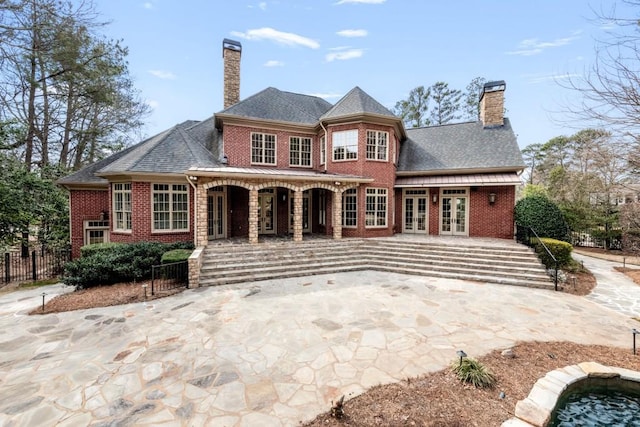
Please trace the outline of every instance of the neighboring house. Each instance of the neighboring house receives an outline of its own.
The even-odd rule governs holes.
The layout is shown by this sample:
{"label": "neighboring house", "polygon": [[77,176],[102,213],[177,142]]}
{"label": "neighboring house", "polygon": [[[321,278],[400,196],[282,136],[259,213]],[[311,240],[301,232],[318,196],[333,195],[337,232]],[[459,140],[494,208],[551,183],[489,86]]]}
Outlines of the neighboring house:
{"label": "neighboring house", "polygon": [[480,101],[480,121],[406,130],[401,120],[357,86],[334,105],[318,97],[282,91],[270,87],[246,99],[239,99],[241,45],[225,38],[223,45],[225,108],[207,120],[185,122],[59,180],[69,190],[73,255],[78,257],[80,246],[98,242],[169,241],[186,240],[205,247],[210,240],[244,236],[256,244],[260,235],[292,234],[294,241],[302,240],[304,233],[318,233],[336,238],[392,236],[395,232],[513,239],[515,192],[524,164],[509,119],[503,118],[505,82],[493,82],[485,85]]}

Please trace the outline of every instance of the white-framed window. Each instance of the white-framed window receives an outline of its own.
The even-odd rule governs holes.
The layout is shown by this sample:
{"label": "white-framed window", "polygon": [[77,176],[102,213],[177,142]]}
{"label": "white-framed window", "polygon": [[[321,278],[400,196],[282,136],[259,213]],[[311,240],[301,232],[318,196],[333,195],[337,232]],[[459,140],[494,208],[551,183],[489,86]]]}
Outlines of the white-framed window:
{"label": "white-framed window", "polygon": [[152,197],[152,231],[187,231],[189,228],[189,203],[188,188],[187,184],[153,184]]}
{"label": "white-framed window", "polygon": [[109,221],[94,221],[88,220],[90,221],[84,221],[84,245],[96,244],[101,243],[105,243],[109,242]]}
{"label": "white-framed window", "polygon": [[324,134],[320,139],[320,164],[323,165],[326,163],[326,137]]}
{"label": "white-framed window", "polygon": [[388,157],[388,142],[389,136],[388,132],[368,130],[367,132],[366,153],[366,159],[371,160],[387,161]]}
{"label": "white-framed window", "polygon": [[296,166],[311,167],[311,138],[305,137],[290,137],[289,151],[290,155],[290,166]]}
{"label": "white-framed window", "polygon": [[357,227],[357,188],[353,188],[347,190],[343,192],[342,199],[342,227]]}
{"label": "white-framed window", "polygon": [[332,137],[333,160],[336,161],[353,160],[357,160],[358,156],[358,129],[354,130],[341,131],[333,132]]}
{"label": "white-framed window", "polygon": [[276,165],[276,135],[272,134],[258,133],[251,133],[251,145],[252,149],[251,160],[252,164],[261,164]]}
{"label": "white-framed window", "polygon": [[114,214],[113,223],[114,231],[121,231],[130,232],[132,228],[132,211],[131,202],[132,198],[131,183],[114,183],[112,193],[113,201],[113,210]]}
{"label": "white-framed window", "polygon": [[381,188],[366,188],[365,219],[365,227],[386,227],[387,223],[387,189]]}

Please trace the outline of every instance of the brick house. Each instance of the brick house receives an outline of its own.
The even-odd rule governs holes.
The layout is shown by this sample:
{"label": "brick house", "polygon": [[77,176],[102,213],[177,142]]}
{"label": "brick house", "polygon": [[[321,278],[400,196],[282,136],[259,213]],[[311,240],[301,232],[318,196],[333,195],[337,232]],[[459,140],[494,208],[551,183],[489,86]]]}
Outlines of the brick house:
{"label": "brick house", "polygon": [[473,122],[405,130],[402,120],[357,86],[333,105],[317,97],[283,91],[270,87],[243,100],[239,99],[241,43],[225,39],[223,43],[224,81],[224,109],[205,121],[187,121],[59,180],[70,192],[72,254],[77,257],[81,246],[98,242],[169,241],[186,240],[205,247],[210,240],[245,236],[251,244],[258,242],[259,236],[291,234],[294,241],[302,240],[305,232],[339,237],[375,237],[406,233],[513,239],[515,193],[524,165],[513,130],[503,113],[505,83],[501,81],[486,84],[480,96],[480,120]]}

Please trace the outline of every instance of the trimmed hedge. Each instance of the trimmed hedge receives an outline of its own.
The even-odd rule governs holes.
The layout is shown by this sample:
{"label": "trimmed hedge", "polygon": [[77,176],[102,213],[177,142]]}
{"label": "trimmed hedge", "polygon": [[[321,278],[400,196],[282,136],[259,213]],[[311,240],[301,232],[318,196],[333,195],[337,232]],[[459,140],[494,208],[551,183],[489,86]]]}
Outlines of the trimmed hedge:
{"label": "trimmed hedge", "polygon": [[111,251],[114,247],[123,245],[123,243],[109,242],[107,243],[100,243],[82,246],[80,249],[81,255],[82,257],[91,256],[99,252],[107,252]]}
{"label": "trimmed hedge", "polygon": [[166,252],[162,255],[161,260],[161,264],[166,264],[184,261],[188,260],[193,251],[189,249],[175,249]]}
{"label": "trimmed hedge", "polygon": [[64,283],[80,289],[103,285],[147,279],[151,277],[151,266],[160,264],[162,256],[165,252],[177,249],[193,249],[193,242],[179,242],[167,244],[152,242],[140,242],[131,244],[118,244],[96,250],[91,255],[82,257],[66,264],[63,280]]}
{"label": "trimmed hedge", "polygon": [[[561,268],[570,265],[572,262],[572,258],[571,254],[573,249],[572,245],[566,242],[549,238],[541,238],[540,240],[546,245],[549,250],[554,256],[558,262],[558,267]],[[551,258],[540,242],[535,239],[535,250],[544,265],[548,268],[553,268],[554,264]]]}

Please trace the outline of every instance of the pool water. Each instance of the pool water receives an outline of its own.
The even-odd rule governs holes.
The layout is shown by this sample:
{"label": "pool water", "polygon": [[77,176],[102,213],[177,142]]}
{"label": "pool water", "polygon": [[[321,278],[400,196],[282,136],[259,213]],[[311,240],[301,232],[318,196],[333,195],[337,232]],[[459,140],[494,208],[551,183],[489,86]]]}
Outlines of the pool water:
{"label": "pool water", "polygon": [[574,427],[578,426],[589,427],[603,426],[614,427],[640,427],[640,395],[610,391],[605,392],[586,392],[570,394],[563,403],[555,410],[549,427]]}

